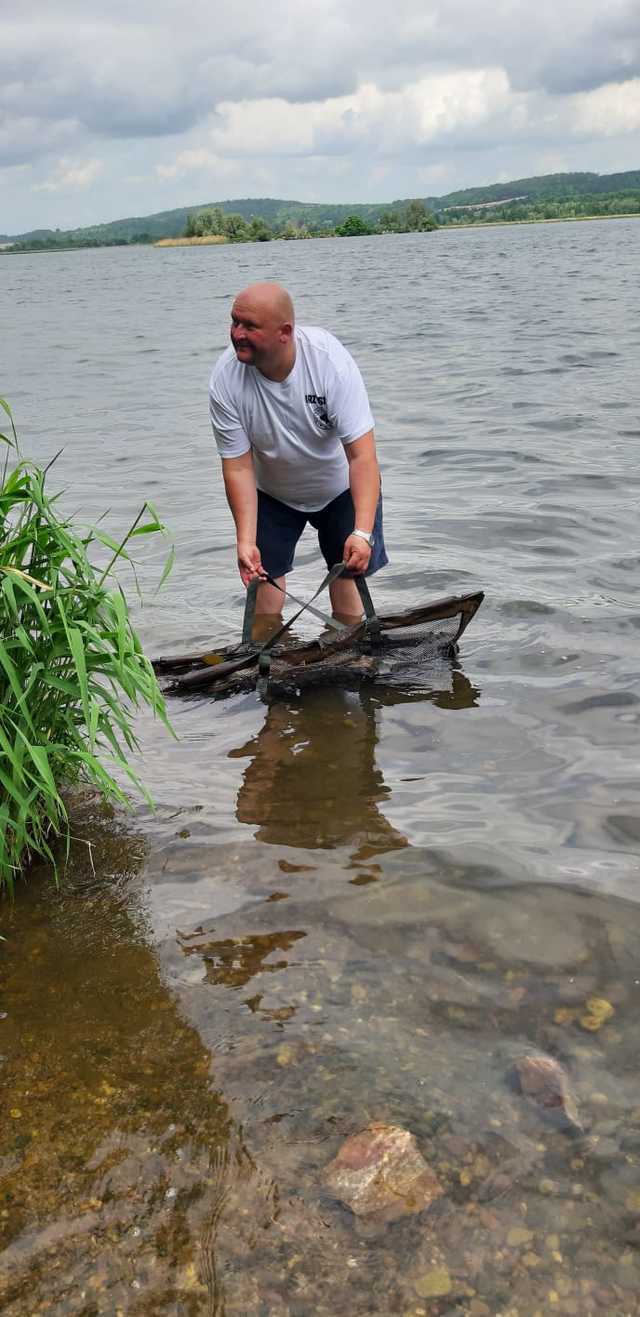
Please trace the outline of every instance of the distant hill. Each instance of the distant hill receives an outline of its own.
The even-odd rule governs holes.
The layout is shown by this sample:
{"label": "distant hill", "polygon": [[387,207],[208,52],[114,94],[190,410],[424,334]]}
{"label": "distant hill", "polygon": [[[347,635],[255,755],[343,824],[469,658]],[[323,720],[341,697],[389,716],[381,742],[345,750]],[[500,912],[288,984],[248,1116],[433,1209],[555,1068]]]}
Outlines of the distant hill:
{"label": "distant hill", "polygon": [[529,199],[554,199],[561,200],[592,194],[635,191],[640,191],[640,170],[606,175],[587,172],[573,173],[562,173],[512,180],[508,182],[475,188],[470,188],[450,193],[443,197],[431,199],[431,208],[437,211],[454,206],[481,204],[509,199],[515,196],[525,196]]}
{"label": "distant hill", "polygon": [[7,241],[33,241],[54,238],[61,242],[65,239],[75,242],[88,239],[113,241],[119,239],[129,241],[139,235],[153,238],[176,237],[183,233],[188,215],[201,210],[217,207],[226,213],[236,213],[248,220],[254,217],[265,219],[270,224],[283,226],[289,221],[334,226],[356,212],[363,220],[370,219],[375,222],[381,212],[390,207],[383,205],[305,203],[292,200],[265,198],[244,198],[202,203],[145,216],[126,218],[108,223],[69,230],[36,230],[11,237]]}
{"label": "distant hill", "polygon": [[[364,222],[375,224],[383,213],[407,206],[409,198],[399,199],[391,203],[361,204],[308,203],[275,198],[242,198],[216,202],[208,202],[71,230],[36,230],[17,235],[0,237],[0,242],[30,241],[83,242],[129,242],[137,238],[146,241],[179,236],[183,233],[188,215],[217,206],[226,213],[237,213],[247,220],[253,217],[265,219],[272,227],[283,227],[289,221],[316,229],[341,224],[350,215],[358,215]],[[607,175],[588,172],[551,174],[455,191],[439,197],[431,196],[422,198],[426,206],[446,222],[446,212],[452,208],[504,203],[514,198],[525,198],[530,202],[579,198],[606,193],[640,193],[640,170]]]}

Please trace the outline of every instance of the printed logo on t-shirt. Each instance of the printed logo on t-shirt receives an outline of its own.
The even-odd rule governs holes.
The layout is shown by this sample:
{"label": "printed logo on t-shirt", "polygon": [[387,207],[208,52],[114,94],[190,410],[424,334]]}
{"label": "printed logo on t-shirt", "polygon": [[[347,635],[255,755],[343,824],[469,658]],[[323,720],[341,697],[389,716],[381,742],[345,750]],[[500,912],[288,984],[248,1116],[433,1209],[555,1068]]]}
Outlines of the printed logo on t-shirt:
{"label": "printed logo on t-shirt", "polygon": [[305,395],[305,400],[311,407],[317,421],[323,428],[327,429],[331,428],[331,423],[327,411],[327,407],[326,396],[310,393]]}

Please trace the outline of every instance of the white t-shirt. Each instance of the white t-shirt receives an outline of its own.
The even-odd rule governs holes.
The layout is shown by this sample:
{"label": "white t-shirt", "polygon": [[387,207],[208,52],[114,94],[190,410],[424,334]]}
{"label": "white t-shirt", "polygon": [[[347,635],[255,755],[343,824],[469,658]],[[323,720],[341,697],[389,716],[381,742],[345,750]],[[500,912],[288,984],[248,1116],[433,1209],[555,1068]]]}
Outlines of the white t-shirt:
{"label": "white t-shirt", "polygon": [[329,332],[319,327],[295,327],[296,359],[289,376],[282,382],[269,381],[256,367],[239,362],[231,344],[218,360],[212,372],[209,391],[211,421],[220,457],[233,458],[252,450],[257,488],[301,511],[317,511],[349,487],[348,464],[343,446],[357,439],[372,429],[374,424],[362,376],[348,350]]}

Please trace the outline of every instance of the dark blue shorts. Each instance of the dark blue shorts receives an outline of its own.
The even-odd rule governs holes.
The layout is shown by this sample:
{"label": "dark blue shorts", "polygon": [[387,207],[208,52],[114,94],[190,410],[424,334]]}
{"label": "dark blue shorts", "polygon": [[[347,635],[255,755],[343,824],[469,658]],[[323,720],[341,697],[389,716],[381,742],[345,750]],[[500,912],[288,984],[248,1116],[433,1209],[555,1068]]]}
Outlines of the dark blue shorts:
{"label": "dark blue shorts", "polygon": [[[319,546],[329,569],[342,560],[345,541],[355,527],[354,508],[351,492],[347,489],[323,508],[313,512],[300,511],[259,490],[258,497],[257,545],[260,551],[263,566],[272,577],[285,576],[293,566],[296,545],[308,521],[318,532]],[[382,499],[381,495],[377,507],[373,532],[374,540],[369,566],[365,575],[370,576],[388,563],[383,534]]]}

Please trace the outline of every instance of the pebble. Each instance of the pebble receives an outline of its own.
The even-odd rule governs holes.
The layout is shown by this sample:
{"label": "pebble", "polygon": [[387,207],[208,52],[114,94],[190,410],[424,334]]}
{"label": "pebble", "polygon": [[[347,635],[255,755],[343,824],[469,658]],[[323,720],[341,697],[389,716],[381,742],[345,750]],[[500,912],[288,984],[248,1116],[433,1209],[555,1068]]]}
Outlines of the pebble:
{"label": "pebble", "polygon": [[579,1017],[579,1022],[582,1028],[591,1032],[597,1032],[614,1014],[614,1008],[610,1002],[603,998],[592,996],[586,1000],[584,1014]]}
{"label": "pebble", "polygon": [[387,1219],[423,1211],[443,1192],[441,1185],[419,1151],[414,1135],[401,1127],[378,1123],[372,1124],[346,1140],[335,1158],[325,1169],[324,1182],[334,1195],[358,1216],[384,1211]]}
{"label": "pebble", "polygon": [[414,1283],[414,1289],[420,1298],[437,1297],[448,1295],[452,1289],[452,1283],[450,1275],[447,1269],[443,1267],[436,1267],[420,1276]]}
{"label": "pebble", "polygon": [[517,1247],[530,1242],[533,1238],[533,1232],[523,1227],[516,1226],[510,1229],[508,1233],[506,1242],[509,1247]]}
{"label": "pebble", "polygon": [[575,1100],[570,1090],[566,1074],[562,1067],[554,1058],[540,1054],[522,1056],[514,1064],[515,1073],[522,1093],[536,1103],[541,1109],[561,1118],[567,1128],[580,1132],[583,1128],[579,1116]]}

